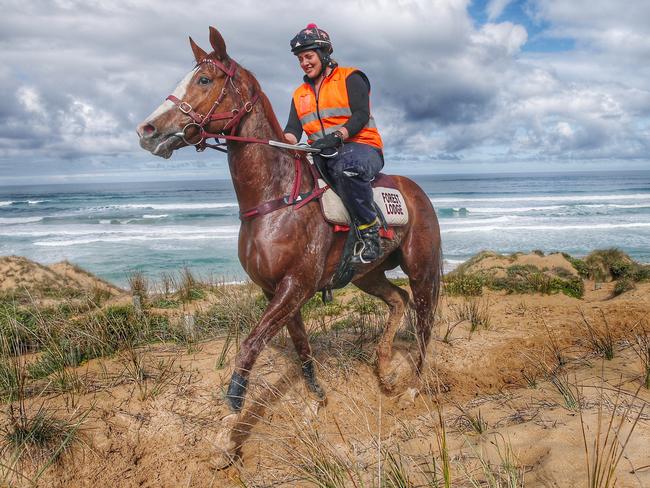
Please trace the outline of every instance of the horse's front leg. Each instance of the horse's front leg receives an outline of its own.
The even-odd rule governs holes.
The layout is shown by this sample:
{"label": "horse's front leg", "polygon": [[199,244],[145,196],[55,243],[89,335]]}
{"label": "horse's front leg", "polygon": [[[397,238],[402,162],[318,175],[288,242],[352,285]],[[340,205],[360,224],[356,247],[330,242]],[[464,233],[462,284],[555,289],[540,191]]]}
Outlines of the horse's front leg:
{"label": "horse's front leg", "polygon": [[223,458],[218,464],[226,465],[231,462],[236,453],[238,446],[233,434],[239,422],[239,418],[245,399],[249,375],[256,360],[267,343],[275,336],[282,326],[294,318],[299,311],[301,306],[313,295],[314,290],[305,288],[303,284],[291,277],[285,277],[280,283],[276,289],[273,297],[260,320],[243,342],[235,359],[235,366],[226,396],[226,402],[230,408],[232,413],[222,420],[222,430],[217,441],[218,447],[222,450]]}
{"label": "horse's front leg", "polygon": [[296,316],[303,304],[313,295],[314,291],[305,289],[292,278],[286,277],[278,286],[275,293],[258,324],[253,329],[242,343],[235,359],[235,366],[226,397],[226,401],[233,412],[237,413],[241,411],[245,398],[249,375],[256,360],[267,343],[277,334],[280,329]]}

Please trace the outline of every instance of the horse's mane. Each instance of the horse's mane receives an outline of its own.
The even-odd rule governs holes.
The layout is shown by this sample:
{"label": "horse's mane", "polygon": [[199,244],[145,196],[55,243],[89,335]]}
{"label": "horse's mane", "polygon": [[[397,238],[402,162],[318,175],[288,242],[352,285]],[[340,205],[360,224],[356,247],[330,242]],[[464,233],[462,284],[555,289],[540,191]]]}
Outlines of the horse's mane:
{"label": "horse's mane", "polygon": [[269,122],[278,140],[284,140],[283,130],[275,114],[269,99],[263,91],[258,81],[251,71],[244,68],[239,65],[241,71],[248,76],[252,93],[258,93],[260,97],[260,101],[267,119]]}

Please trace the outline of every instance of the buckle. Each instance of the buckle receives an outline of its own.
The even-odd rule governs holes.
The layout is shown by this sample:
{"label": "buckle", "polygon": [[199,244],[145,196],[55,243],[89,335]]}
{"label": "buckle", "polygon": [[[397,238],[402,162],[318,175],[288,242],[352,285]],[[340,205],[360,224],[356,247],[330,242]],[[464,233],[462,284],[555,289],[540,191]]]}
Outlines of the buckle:
{"label": "buckle", "polygon": [[188,114],[193,110],[191,105],[188,103],[184,101],[181,101],[178,106],[179,110],[185,114]]}

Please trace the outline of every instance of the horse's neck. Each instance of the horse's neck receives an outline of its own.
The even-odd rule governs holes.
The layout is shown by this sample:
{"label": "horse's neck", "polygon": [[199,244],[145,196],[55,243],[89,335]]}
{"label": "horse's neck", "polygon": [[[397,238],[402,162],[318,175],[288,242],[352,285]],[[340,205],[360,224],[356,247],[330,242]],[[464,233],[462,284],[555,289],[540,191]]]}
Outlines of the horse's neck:
{"label": "horse's neck", "polygon": [[[281,150],[264,144],[228,142],[228,149],[229,153],[228,158],[232,180],[241,210],[246,210],[252,208],[264,202],[278,198],[288,194],[291,189],[294,176],[294,166],[293,157],[290,151]],[[248,137],[265,140],[276,140],[280,137],[273,128],[273,124],[269,121],[260,100],[255,106],[252,112],[245,117],[242,121],[238,135]]]}

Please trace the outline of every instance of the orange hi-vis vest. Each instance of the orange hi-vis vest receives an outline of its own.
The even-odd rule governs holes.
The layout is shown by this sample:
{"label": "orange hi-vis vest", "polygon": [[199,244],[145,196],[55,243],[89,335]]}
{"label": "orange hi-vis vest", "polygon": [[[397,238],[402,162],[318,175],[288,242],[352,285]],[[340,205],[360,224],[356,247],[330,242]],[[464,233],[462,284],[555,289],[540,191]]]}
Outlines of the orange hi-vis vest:
{"label": "orange hi-vis vest", "polygon": [[[318,97],[316,97],[314,89],[309,83],[304,83],[295,90],[293,99],[297,114],[310,144],[326,135],[334,132],[342,127],[352,115],[347,92],[346,83],[348,77],[358,69],[354,68],[337,66],[322,82]],[[376,127],[374,119],[371,115],[366,126],[353,136],[347,139],[347,141],[369,144],[379,149],[383,148],[382,140]]]}

